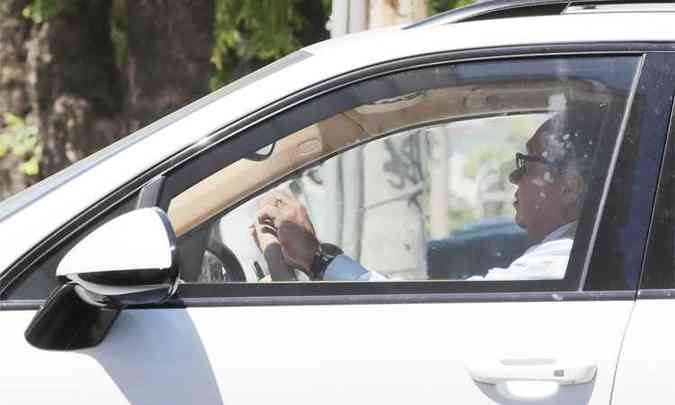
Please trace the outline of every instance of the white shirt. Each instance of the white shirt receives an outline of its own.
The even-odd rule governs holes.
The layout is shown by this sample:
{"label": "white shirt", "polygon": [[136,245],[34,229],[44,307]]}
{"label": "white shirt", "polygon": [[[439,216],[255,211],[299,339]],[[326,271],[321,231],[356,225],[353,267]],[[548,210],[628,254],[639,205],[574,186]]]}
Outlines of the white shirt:
{"label": "white shirt", "polygon": [[[529,280],[560,279],[564,278],[572,246],[577,223],[573,222],[562,226],[552,232],[538,244],[531,247],[527,250],[507,268],[491,268],[485,276],[476,276],[466,279],[470,281],[517,280]],[[386,277],[376,272],[368,271],[358,263],[346,255],[339,255],[329,265],[324,274],[324,281],[387,281]]]}

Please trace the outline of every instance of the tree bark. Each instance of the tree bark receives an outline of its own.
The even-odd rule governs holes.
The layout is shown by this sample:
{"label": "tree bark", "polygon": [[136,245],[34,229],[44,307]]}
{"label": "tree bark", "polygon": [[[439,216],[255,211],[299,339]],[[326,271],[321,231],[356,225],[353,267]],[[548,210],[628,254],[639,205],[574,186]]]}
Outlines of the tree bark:
{"label": "tree bark", "polygon": [[[22,11],[30,0],[5,0],[0,6],[0,113],[9,113],[26,119],[31,111],[31,104],[29,92],[27,56],[27,49],[25,45],[30,37],[31,22],[22,16]],[[22,157],[14,155],[8,150],[0,158],[0,200],[5,198],[23,189],[34,182],[33,178],[22,173],[19,168],[23,161]],[[0,116],[0,133],[2,133],[5,124]]]}
{"label": "tree bark", "polygon": [[128,98],[129,131],[136,130],[202,96],[209,92],[210,61],[214,38],[213,33],[213,22],[214,4],[213,0],[188,1],[184,0],[135,0],[127,3],[128,15],[128,29],[129,59],[127,70],[129,83]]}
{"label": "tree bark", "polygon": [[30,37],[31,22],[22,16],[22,10],[28,4],[29,0],[6,0],[7,2],[0,5],[0,111],[22,116],[28,115],[31,105],[28,90],[28,81],[27,50],[25,45]]}
{"label": "tree bark", "polygon": [[69,0],[64,10],[36,28],[35,40],[30,49],[29,58],[35,79],[36,110],[39,118],[39,129],[44,144],[40,170],[43,178],[94,152],[118,139],[122,133],[119,123],[123,105],[121,77],[115,62],[114,49],[110,35],[110,0]]}
{"label": "tree bark", "polygon": [[298,40],[302,46],[306,46],[318,42],[325,40],[330,38],[330,33],[326,27],[329,16],[320,1],[314,0],[299,0],[297,7],[298,12],[306,22],[299,31],[295,32]]}

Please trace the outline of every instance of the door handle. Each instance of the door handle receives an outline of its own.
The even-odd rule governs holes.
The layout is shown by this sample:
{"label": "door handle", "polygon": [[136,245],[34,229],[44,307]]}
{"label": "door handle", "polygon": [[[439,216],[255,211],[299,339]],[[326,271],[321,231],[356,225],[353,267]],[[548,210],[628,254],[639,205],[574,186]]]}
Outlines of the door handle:
{"label": "door handle", "polygon": [[500,360],[477,361],[467,364],[466,368],[474,381],[482,383],[495,384],[513,381],[530,381],[553,382],[563,385],[583,384],[592,381],[596,374],[597,366],[589,362],[559,362],[553,359],[506,359]]}

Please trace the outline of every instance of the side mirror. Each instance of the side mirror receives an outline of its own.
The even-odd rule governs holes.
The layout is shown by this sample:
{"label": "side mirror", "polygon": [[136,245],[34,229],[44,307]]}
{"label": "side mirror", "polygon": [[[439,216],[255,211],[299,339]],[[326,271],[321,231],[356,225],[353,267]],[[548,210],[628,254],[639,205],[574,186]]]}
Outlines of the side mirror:
{"label": "side mirror", "polygon": [[35,347],[54,350],[73,350],[94,346],[101,342],[121,310],[128,305],[161,303],[173,295],[178,285],[178,265],[175,234],[165,213],[157,208],[144,208],[121,215],[98,228],[73,247],[59,264],[55,275],[66,283],[55,290],[32,320],[25,333],[26,340]]}

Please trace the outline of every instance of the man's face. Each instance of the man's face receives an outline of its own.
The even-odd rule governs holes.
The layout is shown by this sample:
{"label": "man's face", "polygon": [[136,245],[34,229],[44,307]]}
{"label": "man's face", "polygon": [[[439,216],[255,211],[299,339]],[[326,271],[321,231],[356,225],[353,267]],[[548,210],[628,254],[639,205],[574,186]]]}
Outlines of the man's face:
{"label": "man's face", "polygon": [[[563,196],[564,188],[564,183],[557,168],[544,162],[534,161],[527,161],[525,167],[518,169],[511,173],[510,180],[517,187],[514,204],[516,211],[515,221],[518,225],[526,230],[530,236],[538,240],[542,239],[557,228],[569,222],[569,214],[566,209]],[[547,143],[547,139],[545,133],[538,133],[529,140],[526,145],[528,156],[545,160],[549,160],[556,154]]]}

